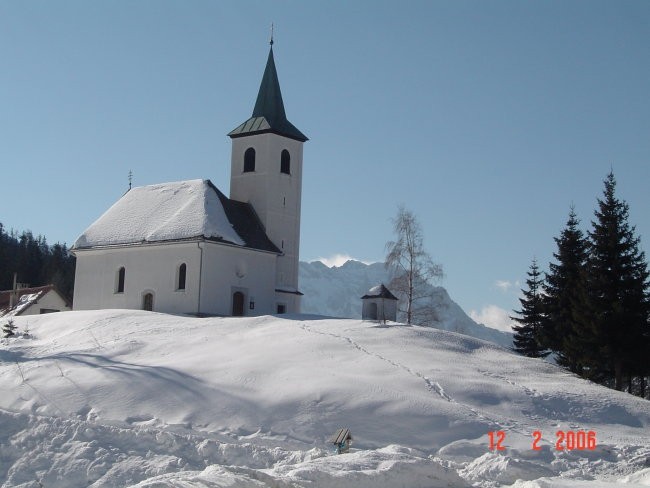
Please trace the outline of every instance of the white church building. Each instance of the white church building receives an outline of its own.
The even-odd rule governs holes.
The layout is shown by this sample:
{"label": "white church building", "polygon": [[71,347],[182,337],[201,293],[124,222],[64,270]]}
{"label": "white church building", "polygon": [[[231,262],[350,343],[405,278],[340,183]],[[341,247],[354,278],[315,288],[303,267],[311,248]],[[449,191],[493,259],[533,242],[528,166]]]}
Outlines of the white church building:
{"label": "white church building", "polygon": [[298,286],[303,144],[307,139],[286,117],[271,46],[266,66],[252,116],[228,134],[232,141],[230,196],[226,196],[208,180],[191,180],[132,188],[81,234],[71,249],[77,258],[73,306],[75,310],[115,308],[140,309],[179,314],[232,316],[295,313],[300,311],[300,292]]}

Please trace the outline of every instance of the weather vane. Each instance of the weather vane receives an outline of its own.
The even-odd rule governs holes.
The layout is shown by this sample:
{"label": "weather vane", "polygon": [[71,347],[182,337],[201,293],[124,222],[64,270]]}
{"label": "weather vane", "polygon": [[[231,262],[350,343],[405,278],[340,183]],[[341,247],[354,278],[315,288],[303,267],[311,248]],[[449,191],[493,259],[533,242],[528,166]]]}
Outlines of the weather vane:
{"label": "weather vane", "polygon": [[270,43],[271,47],[274,43],[274,25],[272,22],[271,27]]}
{"label": "weather vane", "polygon": [[133,174],[131,170],[130,169],[128,175],[129,187],[129,191],[132,187],[132,180]]}

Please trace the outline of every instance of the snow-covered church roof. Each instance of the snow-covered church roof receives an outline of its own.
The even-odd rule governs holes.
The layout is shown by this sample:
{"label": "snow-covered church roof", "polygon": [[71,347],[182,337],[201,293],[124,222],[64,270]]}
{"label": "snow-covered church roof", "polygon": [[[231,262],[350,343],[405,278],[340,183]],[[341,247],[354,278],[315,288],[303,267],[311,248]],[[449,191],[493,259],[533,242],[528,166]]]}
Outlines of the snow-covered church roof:
{"label": "snow-covered church roof", "polygon": [[267,236],[256,214],[249,204],[230,200],[208,180],[197,179],[132,188],[81,234],[73,245],[73,249],[172,241],[202,238],[272,252],[280,252]]}

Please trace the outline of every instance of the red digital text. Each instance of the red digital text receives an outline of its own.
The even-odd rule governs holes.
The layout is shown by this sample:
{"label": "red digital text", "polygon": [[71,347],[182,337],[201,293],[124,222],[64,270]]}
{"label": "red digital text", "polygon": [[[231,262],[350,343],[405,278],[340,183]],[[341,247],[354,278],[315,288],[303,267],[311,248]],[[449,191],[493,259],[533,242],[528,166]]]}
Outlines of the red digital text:
{"label": "red digital text", "polygon": [[[559,451],[586,450],[594,450],[597,446],[597,437],[596,432],[580,430],[576,431],[571,430],[567,431],[561,430],[555,431],[554,446],[555,450]],[[494,451],[504,451],[507,447],[507,436],[506,432],[502,430],[488,432],[488,449]],[[543,435],[541,431],[537,430],[532,433],[531,450],[538,451],[542,449]]]}

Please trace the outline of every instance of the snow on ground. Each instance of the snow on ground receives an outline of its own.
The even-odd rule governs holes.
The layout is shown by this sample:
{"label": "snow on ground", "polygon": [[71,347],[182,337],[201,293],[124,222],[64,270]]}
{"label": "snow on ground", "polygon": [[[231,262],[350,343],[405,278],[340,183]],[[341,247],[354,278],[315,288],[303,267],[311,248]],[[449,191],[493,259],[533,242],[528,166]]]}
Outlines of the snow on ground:
{"label": "snow on ground", "polygon": [[[650,402],[586,382],[544,361],[519,357],[491,343],[441,330],[310,316],[196,319],[137,311],[105,310],[15,318],[20,331],[28,327],[32,337],[4,340],[0,346],[0,483],[2,487],[229,487],[341,487],[436,487],[459,486],[535,488],[570,487],[650,486]],[[594,450],[555,450],[556,431],[594,431],[598,437]],[[354,439],[351,453],[336,456],[325,440],[340,427],[350,427]],[[503,452],[488,449],[488,432],[504,431]],[[534,431],[541,431],[540,450],[532,450]]]}

